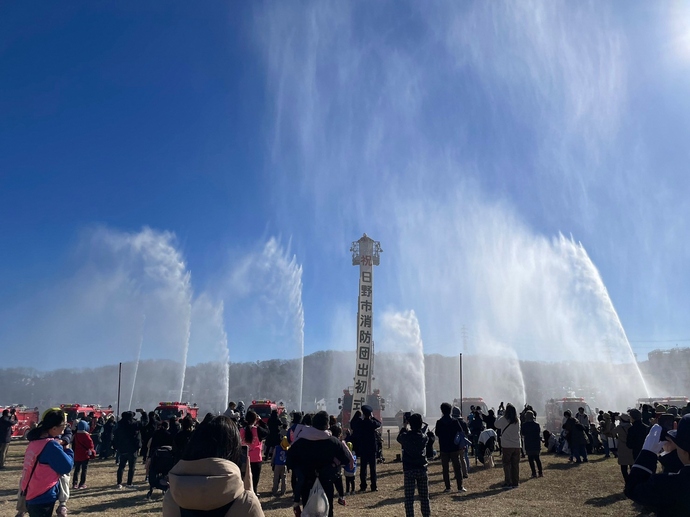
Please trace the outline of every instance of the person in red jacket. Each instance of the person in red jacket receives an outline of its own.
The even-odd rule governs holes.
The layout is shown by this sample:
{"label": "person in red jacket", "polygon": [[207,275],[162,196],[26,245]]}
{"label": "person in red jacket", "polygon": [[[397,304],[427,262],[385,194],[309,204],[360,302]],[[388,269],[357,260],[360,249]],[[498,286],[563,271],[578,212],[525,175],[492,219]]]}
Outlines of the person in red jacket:
{"label": "person in red jacket", "polygon": [[[82,419],[78,424],[77,431],[73,442],[75,471],[74,472],[74,480],[73,489],[83,489],[87,488],[86,483],[86,479],[89,460],[96,455],[93,441],[89,432],[89,423]],[[79,480],[79,484],[76,483],[81,470],[81,476]]]}

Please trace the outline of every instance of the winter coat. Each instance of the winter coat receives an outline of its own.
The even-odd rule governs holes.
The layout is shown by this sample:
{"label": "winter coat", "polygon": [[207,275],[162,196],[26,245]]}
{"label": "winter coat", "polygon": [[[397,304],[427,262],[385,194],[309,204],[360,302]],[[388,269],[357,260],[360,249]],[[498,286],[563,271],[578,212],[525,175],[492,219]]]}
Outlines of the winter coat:
{"label": "winter coat", "polygon": [[585,445],[589,442],[584,427],[572,416],[566,420],[567,421],[563,424],[563,428],[567,433],[567,437],[570,447],[576,446]]}
{"label": "winter coat", "polygon": [[455,445],[454,440],[457,432],[462,430],[467,435],[467,431],[463,430],[458,420],[453,419],[450,415],[444,415],[436,422],[435,429],[435,434],[438,438],[439,449],[441,453],[445,453],[456,452],[460,450],[460,445]]}
{"label": "winter coat", "polygon": [[257,497],[253,492],[244,489],[244,484],[239,467],[234,463],[228,460],[217,458],[207,458],[193,461],[180,460],[169,472],[169,489],[164,496],[162,508],[162,517],[181,517],[180,507],[188,510],[211,511],[233,503],[224,514],[225,517],[263,517],[264,513]]}
{"label": "winter coat", "polygon": [[632,450],[633,456],[636,460],[641,451],[650,428],[644,424],[643,424],[641,420],[638,420],[633,422],[631,427],[629,428],[626,441],[626,445]]}
{"label": "winter coat", "polygon": [[75,462],[87,461],[95,456],[94,444],[89,433],[84,431],[78,431],[75,436],[73,441],[74,459]]}
{"label": "winter coat", "polygon": [[6,416],[0,417],[0,443],[10,443],[12,434],[12,428],[17,422],[16,416],[11,414],[10,416],[4,417]]}
{"label": "winter coat", "polygon": [[141,421],[123,419],[118,422],[117,427],[114,432],[114,436],[113,440],[115,449],[121,454],[136,454],[141,446],[141,438],[140,431],[146,426],[148,419],[147,414],[141,414]]}
{"label": "winter coat", "polygon": [[615,427],[613,432],[615,437],[618,439],[618,448],[617,452],[618,456],[618,465],[633,465],[635,459],[632,451],[627,445],[627,441],[628,431],[632,425],[628,422],[622,422]]}
{"label": "winter coat", "polygon": [[501,446],[504,448],[521,448],[520,437],[520,427],[519,420],[516,422],[511,424],[505,416],[501,416],[496,422],[496,427],[500,432]]}
{"label": "winter coat", "polygon": [[526,421],[522,426],[521,433],[524,438],[524,447],[525,451],[528,455],[533,454],[538,454],[541,449],[541,429],[539,424],[534,421]]}
{"label": "winter coat", "polygon": [[358,451],[359,457],[365,459],[375,457],[377,449],[377,429],[381,427],[381,423],[373,417],[368,418],[364,418],[359,425],[358,430],[356,431]]}
{"label": "winter coat", "polygon": [[413,431],[403,428],[399,433],[396,440],[402,445],[402,455],[403,471],[427,468],[427,460],[426,447],[428,439],[425,432],[419,431]]}

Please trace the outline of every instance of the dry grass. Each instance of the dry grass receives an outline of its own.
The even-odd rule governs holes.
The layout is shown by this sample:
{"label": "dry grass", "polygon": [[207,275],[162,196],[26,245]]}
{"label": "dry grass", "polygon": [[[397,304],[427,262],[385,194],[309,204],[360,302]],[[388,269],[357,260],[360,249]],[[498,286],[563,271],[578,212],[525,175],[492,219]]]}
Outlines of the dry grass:
{"label": "dry grass", "polygon": [[[453,493],[444,494],[440,462],[432,462],[429,469],[432,514],[446,516],[464,515],[483,516],[521,516],[540,517],[574,514],[581,516],[615,516],[620,517],[640,515],[640,510],[623,496],[620,470],[614,459],[603,460],[601,456],[594,456],[589,463],[576,466],[567,463],[567,458],[543,455],[544,479],[530,479],[530,469],[525,459],[521,463],[520,488],[507,491],[502,490],[503,474],[500,465],[493,470],[473,469],[465,483],[468,492],[463,494]],[[74,492],[68,503],[70,515],[97,515],[106,514],[120,517],[134,515],[160,515],[161,493],[157,492],[150,502],[144,498],[148,485],[143,482],[145,470],[139,465],[135,479],[139,490],[116,490],[115,485],[115,463],[111,461],[92,461],[89,467],[88,489]],[[372,515],[383,517],[404,516],[402,465],[391,461],[399,450],[394,442],[391,449],[385,449],[385,456],[390,462],[379,466],[379,492],[370,492],[347,498],[347,507],[336,506],[335,515],[341,517]],[[25,442],[18,442],[11,445],[5,470],[0,471],[0,516],[13,516]],[[266,515],[272,517],[292,515],[290,497],[275,498],[264,495],[261,500]],[[265,464],[259,488],[261,494],[269,494],[272,483],[272,474],[269,466]],[[417,502],[415,508],[419,516],[419,507]]]}

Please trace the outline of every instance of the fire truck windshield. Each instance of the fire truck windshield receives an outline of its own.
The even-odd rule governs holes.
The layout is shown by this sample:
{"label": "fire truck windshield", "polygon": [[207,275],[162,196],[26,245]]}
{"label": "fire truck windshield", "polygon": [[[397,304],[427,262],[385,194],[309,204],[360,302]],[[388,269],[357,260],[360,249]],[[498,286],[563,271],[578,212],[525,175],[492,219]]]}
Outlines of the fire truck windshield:
{"label": "fire truck windshield", "polygon": [[67,410],[65,411],[67,420],[69,422],[73,422],[77,419],[78,415],[78,413],[76,409],[71,409],[73,410]]}
{"label": "fire truck windshield", "polygon": [[173,407],[166,407],[164,408],[157,408],[155,411],[156,415],[158,416],[160,420],[168,420],[171,418],[178,418],[178,410]]}
{"label": "fire truck windshield", "polygon": [[258,416],[259,418],[263,419],[267,419],[270,417],[271,411],[271,407],[269,406],[251,406],[250,409],[254,411]]}

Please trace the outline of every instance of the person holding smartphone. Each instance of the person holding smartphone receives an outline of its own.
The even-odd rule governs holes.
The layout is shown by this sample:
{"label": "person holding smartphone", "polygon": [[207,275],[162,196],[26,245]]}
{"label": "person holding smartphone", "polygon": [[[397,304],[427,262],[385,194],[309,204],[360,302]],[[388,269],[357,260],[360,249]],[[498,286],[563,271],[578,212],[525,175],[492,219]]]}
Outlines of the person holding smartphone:
{"label": "person holding smartphone", "polygon": [[[169,489],[163,498],[162,517],[180,517],[182,508],[192,515],[217,515],[225,517],[263,517],[264,513],[252,486],[251,469],[247,469],[248,455],[248,448],[242,446],[239,430],[234,422],[222,414],[199,426],[193,433],[181,459],[169,472]],[[245,473],[241,473],[243,464]]]}

